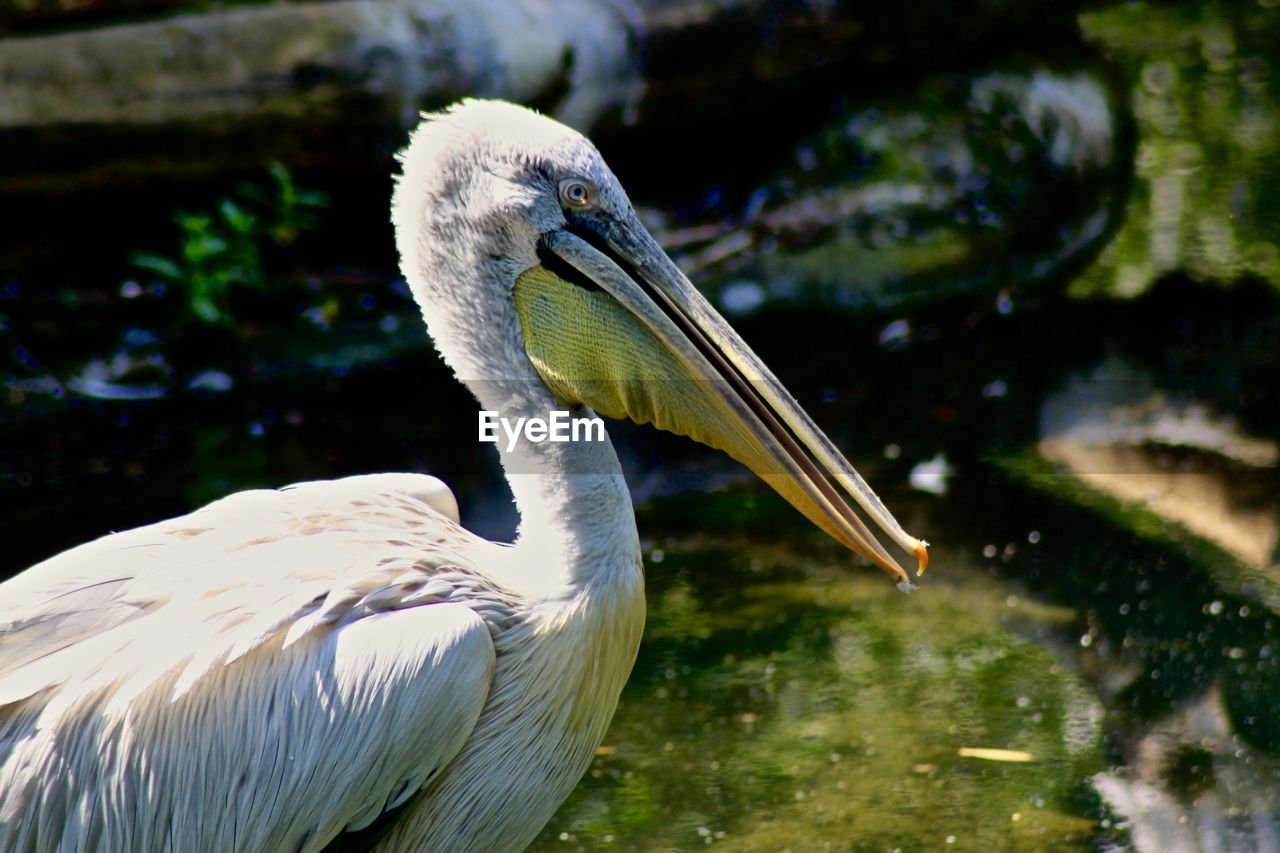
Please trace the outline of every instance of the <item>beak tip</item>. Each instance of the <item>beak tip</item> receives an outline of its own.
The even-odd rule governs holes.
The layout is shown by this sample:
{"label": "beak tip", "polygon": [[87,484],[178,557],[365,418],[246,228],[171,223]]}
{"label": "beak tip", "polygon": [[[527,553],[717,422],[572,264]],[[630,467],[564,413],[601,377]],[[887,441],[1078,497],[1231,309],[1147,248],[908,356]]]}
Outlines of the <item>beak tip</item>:
{"label": "beak tip", "polygon": [[929,560],[928,549],[928,543],[924,540],[917,540],[914,552],[918,562],[916,576],[919,577],[923,575],[927,569]]}

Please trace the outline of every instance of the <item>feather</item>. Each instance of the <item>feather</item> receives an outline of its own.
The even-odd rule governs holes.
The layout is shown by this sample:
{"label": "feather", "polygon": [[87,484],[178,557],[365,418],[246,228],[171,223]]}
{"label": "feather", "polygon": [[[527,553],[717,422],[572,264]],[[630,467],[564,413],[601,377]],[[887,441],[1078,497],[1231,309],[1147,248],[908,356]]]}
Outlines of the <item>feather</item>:
{"label": "feather", "polygon": [[[267,849],[331,837],[348,824],[370,823],[414,793],[429,767],[443,767],[465,741],[488,693],[494,658],[490,627],[465,606],[443,603],[457,583],[446,578],[475,571],[462,553],[482,543],[438,509],[457,511],[438,480],[413,474],[360,477],[233,495],[186,516],[102,539],[65,553],[0,586],[0,791],[0,848],[21,847],[37,838],[104,838],[134,818],[123,812],[139,787],[170,786],[200,766],[201,785],[184,789],[194,808],[202,789],[214,797],[248,797],[280,785],[271,806],[236,810],[237,823],[184,823],[173,795],[156,790],[145,796],[158,817],[167,796],[174,805],[169,819],[135,824],[109,846],[120,848],[230,849],[233,837],[273,839]],[[416,752],[392,748],[405,736],[427,744]],[[39,811],[22,807],[34,797],[45,803]],[[292,754],[271,752],[284,738]],[[370,566],[369,554],[394,556]]]}

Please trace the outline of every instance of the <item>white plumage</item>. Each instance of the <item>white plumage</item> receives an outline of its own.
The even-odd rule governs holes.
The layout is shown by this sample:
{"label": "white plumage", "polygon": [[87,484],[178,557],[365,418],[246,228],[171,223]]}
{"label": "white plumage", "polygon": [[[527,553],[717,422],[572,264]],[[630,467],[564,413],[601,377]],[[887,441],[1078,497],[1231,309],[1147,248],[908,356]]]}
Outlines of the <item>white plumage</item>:
{"label": "white plumage", "polygon": [[[452,495],[435,478],[393,473],[236,494],[187,516],[98,540],[54,558],[1,587],[5,637],[0,649],[0,772],[2,849],[153,850],[317,850],[343,830],[360,830],[422,789],[463,748],[490,693],[535,674],[539,685],[581,678],[586,667],[581,653],[556,658],[574,671],[547,672],[547,658],[532,654],[540,629],[571,623],[582,603],[571,600],[533,607],[477,565],[507,568],[518,550],[480,540],[456,525]],[[550,816],[540,814],[515,846],[457,823],[437,823],[423,849],[462,849],[468,845],[440,829],[489,837],[471,847],[520,846]],[[555,734],[560,708],[541,714],[535,696],[520,711],[487,724],[546,727],[537,736]],[[639,632],[638,619],[621,652],[629,664]],[[470,810],[483,822],[483,792],[474,792]],[[525,768],[513,765],[505,777],[517,789]],[[589,736],[602,737],[607,713]],[[500,766],[514,756],[485,755]],[[504,657],[495,673],[495,642]],[[571,788],[581,770],[560,784]]]}

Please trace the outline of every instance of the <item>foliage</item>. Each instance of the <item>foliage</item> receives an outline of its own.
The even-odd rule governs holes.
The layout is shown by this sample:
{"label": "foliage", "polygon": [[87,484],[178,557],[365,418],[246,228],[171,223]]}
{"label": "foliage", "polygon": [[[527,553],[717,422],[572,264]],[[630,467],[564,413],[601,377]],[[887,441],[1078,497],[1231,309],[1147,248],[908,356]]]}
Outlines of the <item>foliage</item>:
{"label": "foliage", "polygon": [[236,191],[239,196],[256,204],[267,214],[263,230],[272,242],[279,246],[291,246],[304,231],[314,230],[318,211],[329,205],[329,197],[325,192],[298,187],[287,168],[277,160],[268,166],[268,173],[273,182],[272,188],[265,189],[247,182],[242,182]]}
{"label": "foliage", "polygon": [[233,195],[220,198],[212,211],[191,212],[179,211],[173,217],[180,230],[180,247],[175,257],[141,251],[131,254],[132,263],[185,295],[185,305],[191,317],[207,325],[224,325],[232,321],[227,302],[236,287],[262,288],[267,280],[262,251],[267,243],[281,248],[291,246],[303,232],[315,229],[318,212],[329,204],[328,196],[320,191],[299,188],[284,165],[276,161],[267,168],[272,184],[266,188],[243,181]]}

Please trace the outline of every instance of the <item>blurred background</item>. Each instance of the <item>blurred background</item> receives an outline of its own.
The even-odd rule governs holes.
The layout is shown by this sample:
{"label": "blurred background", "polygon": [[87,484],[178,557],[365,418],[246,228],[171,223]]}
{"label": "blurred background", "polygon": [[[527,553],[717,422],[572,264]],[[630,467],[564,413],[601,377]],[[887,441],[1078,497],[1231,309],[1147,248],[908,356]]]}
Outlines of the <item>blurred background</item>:
{"label": "blurred background", "polygon": [[537,843],[538,849],[1003,849],[1280,850],[1280,10],[1275,0],[1028,4],[997,0],[912,4],[879,0],[343,0],[271,3],[170,0],[3,0],[0,28],[0,577],[100,534],[184,512],[234,490],[382,470],[431,471],[458,492],[465,524],[488,537],[511,536],[516,520],[491,447],[474,442],[475,404],[434,356],[397,267],[387,215],[393,159],[418,113],[470,95],[516,99],[590,133],[658,238],[865,474],[906,528],[934,542],[932,571],[910,597],[848,558],[741,468],[689,442],[626,424],[610,425],[638,504],[651,603],[646,640],[612,729],[589,774]]}

